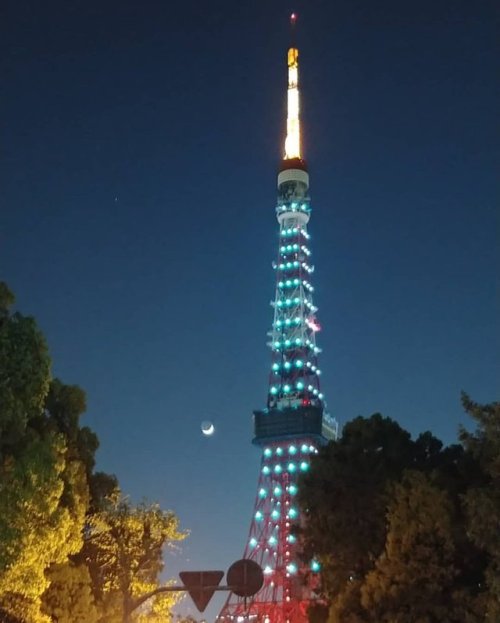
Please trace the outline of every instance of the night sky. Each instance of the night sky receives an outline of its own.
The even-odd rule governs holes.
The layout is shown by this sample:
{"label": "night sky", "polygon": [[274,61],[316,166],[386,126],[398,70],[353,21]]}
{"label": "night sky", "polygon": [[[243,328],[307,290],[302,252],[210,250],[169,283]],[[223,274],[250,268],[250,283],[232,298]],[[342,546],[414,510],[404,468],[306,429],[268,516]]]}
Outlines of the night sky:
{"label": "night sky", "polygon": [[[315,301],[319,307],[322,383],[329,408],[340,422],[379,411],[395,419],[414,434],[429,429],[448,444],[455,440],[459,423],[467,424],[458,396],[463,388],[478,402],[497,399],[499,374],[494,285],[499,260],[494,178],[496,94],[493,3],[482,0],[402,0],[268,1],[38,1],[6,0],[0,13],[1,130],[0,273],[16,294],[19,310],[34,315],[48,338],[56,375],[87,390],[88,410],[84,420],[101,438],[97,468],[117,474],[123,490],[135,500],[148,498],[176,511],[191,535],[178,552],[167,555],[167,570],[225,568],[242,555],[251,517],[260,457],[251,443],[251,410],[265,405],[270,354],[266,346],[275,280],[271,264],[277,253],[276,174],[284,137],[288,14],[298,10],[305,155],[310,165]],[[199,424],[208,418],[217,425],[216,436],[204,439]],[[188,600],[183,609],[196,613]]]}

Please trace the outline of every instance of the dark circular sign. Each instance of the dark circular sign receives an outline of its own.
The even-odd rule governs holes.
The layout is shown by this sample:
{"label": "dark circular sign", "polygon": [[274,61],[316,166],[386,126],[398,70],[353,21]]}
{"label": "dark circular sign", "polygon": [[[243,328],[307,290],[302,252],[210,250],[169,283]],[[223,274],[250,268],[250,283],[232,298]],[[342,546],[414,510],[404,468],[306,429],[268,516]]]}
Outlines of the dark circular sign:
{"label": "dark circular sign", "polygon": [[247,559],[241,559],[232,564],[227,573],[227,583],[234,594],[240,597],[248,597],[252,596],[259,591],[263,584],[264,580],[263,572],[259,564],[254,561]]}

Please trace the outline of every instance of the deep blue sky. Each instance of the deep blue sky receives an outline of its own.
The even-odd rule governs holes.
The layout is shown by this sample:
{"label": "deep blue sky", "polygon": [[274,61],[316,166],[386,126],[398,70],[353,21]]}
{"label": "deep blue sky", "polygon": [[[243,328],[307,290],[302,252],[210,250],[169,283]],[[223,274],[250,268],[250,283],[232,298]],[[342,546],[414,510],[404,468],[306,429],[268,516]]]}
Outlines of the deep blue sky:
{"label": "deep blue sky", "polygon": [[[251,446],[251,410],[264,405],[270,356],[266,347],[274,285],[271,262],[276,256],[275,177],[283,142],[289,11],[298,10],[306,158],[310,163],[313,216],[310,227],[315,264],[316,301],[320,308],[323,386],[331,410],[341,422],[377,411],[394,418],[414,434],[427,429],[451,443],[464,417],[458,400],[461,388],[482,402],[497,398],[498,376],[494,282],[499,261],[494,176],[496,94],[493,2],[464,0],[379,0],[227,2],[93,1],[6,1],[0,14],[1,102],[1,275],[16,293],[20,310],[35,315],[49,340],[56,375],[87,390],[89,408],[85,420],[100,436],[98,467],[118,474],[123,490],[136,500],[145,497],[175,510],[192,535],[177,554],[166,559],[170,568],[225,568],[241,555],[248,530],[258,474],[259,452]],[[218,432],[211,440],[200,437],[202,419],[214,420]]]}

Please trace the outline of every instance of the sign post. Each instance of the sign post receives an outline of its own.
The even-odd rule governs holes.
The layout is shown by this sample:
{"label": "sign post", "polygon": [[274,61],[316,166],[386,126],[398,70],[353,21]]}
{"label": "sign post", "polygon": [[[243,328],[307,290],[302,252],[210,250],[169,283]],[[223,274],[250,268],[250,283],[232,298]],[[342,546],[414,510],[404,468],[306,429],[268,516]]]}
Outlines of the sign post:
{"label": "sign post", "polygon": [[210,601],[214,593],[218,588],[221,580],[224,575],[224,571],[183,571],[179,573],[180,578],[194,603],[199,611],[203,612]]}
{"label": "sign post", "polygon": [[188,592],[197,608],[201,613],[205,610],[215,591],[230,591],[245,598],[250,597],[259,591],[263,584],[264,578],[261,567],[254,561],[247,559],[241,559],[232,564],[227,573],[227,586],[219,585],[225,572],[219,570],[205,571],[183,571],[179,573],[183,586],[168,586],[160,587],[134,600],[124,614],[124,623],[128,623],[132,612],[152,597],[158,594],[166,592]]}

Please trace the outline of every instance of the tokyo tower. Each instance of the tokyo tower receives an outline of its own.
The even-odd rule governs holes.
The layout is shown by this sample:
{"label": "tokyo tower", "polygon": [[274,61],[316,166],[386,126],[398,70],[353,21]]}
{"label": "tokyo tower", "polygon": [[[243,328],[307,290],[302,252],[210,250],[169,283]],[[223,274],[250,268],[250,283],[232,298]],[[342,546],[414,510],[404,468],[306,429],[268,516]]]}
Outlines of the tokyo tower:
{"label": "tokyo tower", "polygon": [[[320,329],[313,300],[311,244],[307,227],[310,220],[309,176],[306,163],[302,156],[299,105],[298,50],[293,44],[287,54],[288,76],[286,141],[277,179],[278,197],[276,211],[279,228],[279,246],[277,259],[273,266],[276,272],[276,293],[272,304],[274,315],[269,345],[272,352],[272,359],[266,408],[254,412],[254,444],[262,448],[262,459],[254,512],[244,556],[260,564],[264,572],[264,586],[248,603],[231,593],[217,619],[217,623],[307,623],[307,607],[314,599],[313,589],[320,567],[315,560],[304,562],[298,558],[296,539],[292,527],[302,520],[295,499],[299,475],[309,469],[311,455],[317,453],[317,447],[336,437],[338,424],[327,412],[320,386],[321,371],[318,365],[319,348],[316,343],[316,334]],[[292,13],[292,31],[297,17]]]}

